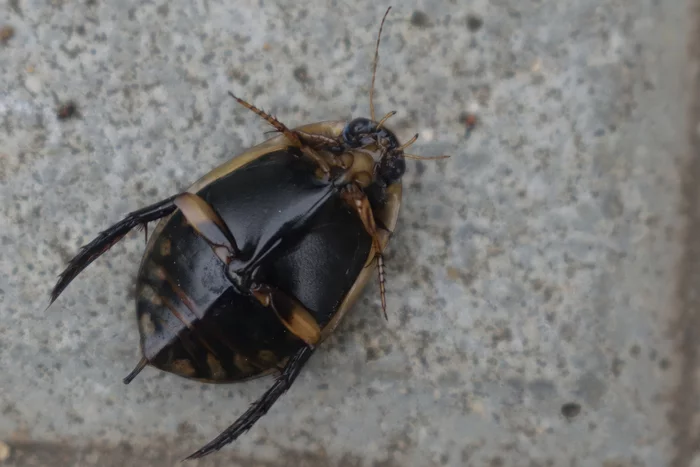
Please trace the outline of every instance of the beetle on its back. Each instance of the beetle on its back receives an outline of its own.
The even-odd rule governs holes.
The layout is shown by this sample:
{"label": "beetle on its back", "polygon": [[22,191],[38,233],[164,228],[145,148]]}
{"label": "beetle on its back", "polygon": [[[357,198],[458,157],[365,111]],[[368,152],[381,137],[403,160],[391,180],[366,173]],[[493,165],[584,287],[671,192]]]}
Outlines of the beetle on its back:
{"label": "beetle on its back", "polygon": [[403,144],[383,125],[395,112],[375,121],[373,93],[381,31],[390,7],[383,17],[376,46],[370,95],[371,119],[358,118],[348,123],[335,121],[317,123],[291,129],[263,111],[231,94],[239,103],[265,119],[280,134],[216,168],[184,192],[129,214],[84,247],[70,262],[51,293],[52,304],[76,276],[132,229],[160,219],[147,245],[137,278],[137,314],[143,358],[124,380],[127,384],[147,365],[188,378],[213,383],[236,382],[274,372],[280,373],[272,387],[226,430],[189,458],[201,457],[225,446],[251,427],[291,385],[319,343],[329,335],[363,289],[376,263],[384,314],[386,310],[382,253],[397,222],[401,198],[401,179],[405,171],[405,158],[434,159],[410,155],[403,152],[418,136]]}

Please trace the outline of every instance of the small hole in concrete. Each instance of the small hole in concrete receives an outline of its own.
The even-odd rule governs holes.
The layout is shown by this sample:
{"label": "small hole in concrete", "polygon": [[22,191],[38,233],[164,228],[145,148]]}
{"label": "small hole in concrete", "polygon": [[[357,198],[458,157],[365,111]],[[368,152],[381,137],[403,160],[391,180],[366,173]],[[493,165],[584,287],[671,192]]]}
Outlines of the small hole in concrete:
{"label": "small hole in concrete", "polygon": [[580,414],[581,408],[580,404],[573,402],[563,404],[561,408],[561,412],[563,416],[570,419],[575,417]]}

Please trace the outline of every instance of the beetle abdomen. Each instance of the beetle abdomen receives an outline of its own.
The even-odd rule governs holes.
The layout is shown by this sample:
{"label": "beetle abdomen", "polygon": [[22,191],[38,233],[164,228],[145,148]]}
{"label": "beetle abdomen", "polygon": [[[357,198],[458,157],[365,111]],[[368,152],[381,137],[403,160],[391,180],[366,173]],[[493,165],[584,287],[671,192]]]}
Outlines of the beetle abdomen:
{"label": "beetle abdomen", "polygon": [[[368,259],[372,243],[360,220],[340,199],[337,187],[317,179],[305,160],[291,150],[269,153],[202,188],[197,194],[207,201],[223,219],[238,243],[242,253],[229,267],[250,275],[250,279],[272,285],[300,302],[309,311],[320,327],[325,326],[335,314]],[[139,276],[137,311],[144,355],[154,366],[186,377],[221,382],[235,381],[252,377],[277,367],[304,343],[288,331],[273,312],[235,285],[222,262],[216,257],[207,243],[193,231],[180,211],[170,217],[145,257]]]}

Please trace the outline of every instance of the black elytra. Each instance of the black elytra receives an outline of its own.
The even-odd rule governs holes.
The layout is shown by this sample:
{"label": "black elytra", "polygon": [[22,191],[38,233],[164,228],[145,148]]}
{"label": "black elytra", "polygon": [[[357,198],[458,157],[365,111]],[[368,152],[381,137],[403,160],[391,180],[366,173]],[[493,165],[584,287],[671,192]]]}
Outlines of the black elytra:
{"label": "black elytra", "polygon": [[[371,92],[371,119],[359,118],[350,122],[326,121],[290,129],[263,111],[234,96],[236,100],[268,121],[280,134],[213,169],[185,191],[134,212],[98,235],[70,261],[51,293],[52,304],[78,274],[133,229],[159,219],[146,248],[137,277],[136,304],[142,360],[123,381],[128,384],[146,365],[204,383],[231,383],[278,372],[276,382],[236,422],[189,458],[198,458],[222,448],[251,427],[293,383],[305,363],[357,299],[376,267],[384,306],[384,278],[382,254],[397,223],[402,191],[401,179],[406,169],[403,150],[394,134],[375,119]],[[373,82],[377,63],[375,51]]]}

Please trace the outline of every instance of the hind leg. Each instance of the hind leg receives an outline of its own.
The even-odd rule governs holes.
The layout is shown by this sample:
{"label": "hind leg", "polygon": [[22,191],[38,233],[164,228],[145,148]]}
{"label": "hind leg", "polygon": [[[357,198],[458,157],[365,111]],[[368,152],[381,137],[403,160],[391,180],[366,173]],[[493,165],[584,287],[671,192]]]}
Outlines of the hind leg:
{"label": "hind leg", "polygon": [[80,251],[69,263],[65,270],[61,273],[57,282],[52,291],[49,306],[55,301],[66,288],[85,268],[119,241],[130,231],[134,228],[169,215],[176,209],[174,202],[176,195],[131,213],[123,219],[98,235],[93,241],[82,247]]}
{"label": "hind leg", "polygon": [[232,442],[254,425],[292,385],[301,370],[314,351],[310,346],[304,346],[291,357],[271,388],[266,391],[243,415],[217,437],[196,452],[189,456],[186,460],[200,458],[218,450]]}

